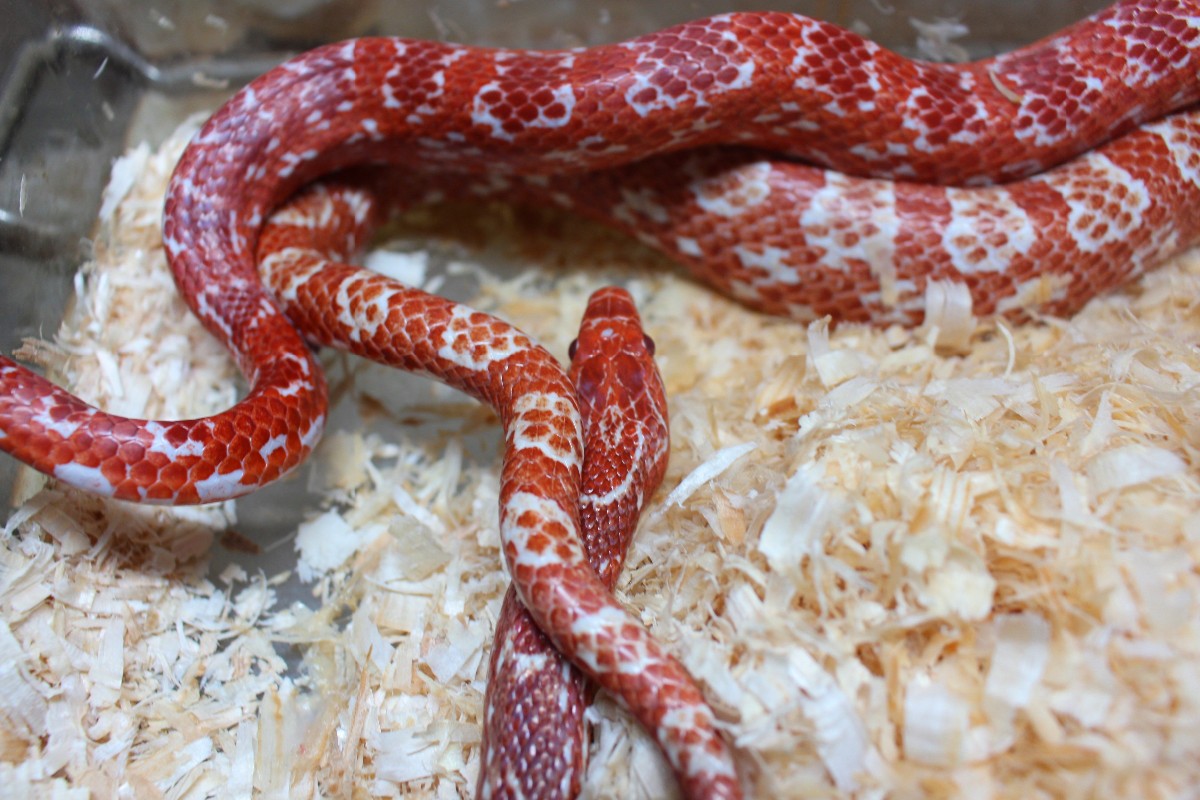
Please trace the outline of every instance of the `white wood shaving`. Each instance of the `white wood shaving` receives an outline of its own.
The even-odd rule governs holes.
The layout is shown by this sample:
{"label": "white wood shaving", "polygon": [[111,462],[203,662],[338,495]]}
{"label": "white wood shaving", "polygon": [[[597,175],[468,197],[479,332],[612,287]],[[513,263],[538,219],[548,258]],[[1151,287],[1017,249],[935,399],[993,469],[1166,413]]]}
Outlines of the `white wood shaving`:
{"label": "white wood shaving", "polygon": [[[917,331],[798,325],[758,316],[686,280],[635,244],[580,222],[541,212],[478,208],[413,212],[402,225],[401,272],[436,283],[439,263],[481,281],[477,305],[515,321],[563,357],[588,293],[606,281],[626,282],[638,298],[669,390],[672,419],[672,463],[634,541],[617,593],[702,682],[755,797],[1181,796],[1200,783],[1200,480],[1200,259],[1194,252],[1091,304],[1075,318],[1013,327],[960,314]],[[161,511],[102,501],[40,482],[10,515],[0,542],[0,779],[10,797],[460,797],[471,793],[479,763],[479,725],[490,637],[506,586],[496,532],[499,435],[493,415],[451,392],[330,355],[331,384],[346,401],[308,476],[305,522],[286,541],[276,573],[237,564],[208,572],[222,533],[237,524],[236,505]],[[53,346],[29,349],[77,392],[119,413],[184,418],[229,406],[240,389],[232,362],[184,309],[164,264],[158,230],[164,182],[194,121],[159,148],[134,148],[113,177],[93,260],[81,271],[75,307]],[[604,696],[588,714],[594,728],[586,797],[668,797],[674,788],[651,741]],[[1029,295],[1062,288],[1031,281]]]}
{"label": "white wood shaving", "polygon": [[1000,615],[995,621],[996,643],[984,688],[985,697],[1010,709],[1025,708],[1029,703],[1035,688],[1040,680],[1050,656],[1050,626],[1043,617],[1033,614]]}
{"label": "white wood shaving", "polygon": [[918,52],[925,58],[936,61],[965,62],[970,57],[967,49],[952,40],[962,38],[970,34],[970,29],[960,21],[949,19],[936,19],[931,22],[913,18],[908,20],[918,34],[917,43]]}
{"label": "white wood shaving", "polygon": [[667,497],[663,505],[667,507],[680,506],[702,486],[710,481],[732,466],[734,462],[753,451],[757,446],[753,443],[744,443],[724,448],[716,452],[680,481]]}
{"label": "white wood shaving", "polygon": [[941,350],[963,352],[969,349],[971,337],[978,323],[973,313],[973,302],[969,289],[964,283],[946,280],[932,280],[926,285],[925,298],[925,316],[933,343]]}
{"label": "white wood shaving", "polygon": [[307,582],[342,565],[366,543],[370,533],[379,531],[355,530],[340,513],[330,510],[299,526],[294,546],[300,555],[297,566],[300,579]]}
{"label": "white wood shaving", "polygon": [[1131,444],[1099,453],[1087,463],[1086,472],[1091,488],[1098,494],[1170,476],[1187,474],[1187,463],[1179,456],[1167,449],[1139,444]]}
{"label": "white wood shaving", "polygon": [[927,675],[919,674],[905,687],[903,740],[905,756],[914,762],[932,767],[952,768],[963,764],[966,753],[970,708],[965,699],[958,696],[942,683]]}
{"label": "white wood shaving", "polygon": [[757,547],[773,570],[785,574],[795,572],[798,579],[802,560],[806,556],[817,556],[814,546],[824,539],[840,519],[847,509],[838,492],[823,488],[824,470],[820,465],[803,464],[787,481],[777,495],[775,507],[763,526]]}
{"label": "white wood shaving", "polygon": [[426,284],[429,265],[429,254],[425,252],[402,253],[384,250],[373,250],[364,260],[363,265],[369,269],[411,286],[422,286]]}

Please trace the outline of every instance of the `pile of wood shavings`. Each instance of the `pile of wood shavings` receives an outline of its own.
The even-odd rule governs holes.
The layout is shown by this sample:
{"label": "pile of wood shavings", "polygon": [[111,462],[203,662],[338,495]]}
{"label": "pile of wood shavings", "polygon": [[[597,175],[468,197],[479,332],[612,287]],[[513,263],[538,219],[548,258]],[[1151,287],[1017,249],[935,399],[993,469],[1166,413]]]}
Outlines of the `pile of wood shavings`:
{"label": "pile of wood shavings", "polygon": [[[695,285],[634,244],[563,217],[486,208],[471,218],[415,214],[409,232],[438,238],[461,226],[462,251],[485,239],[525,267],[514,279],[487,278],[476,305],[513,321],[564,355],[589,292],[606,281],[623,281],[638,297],[672,400],[672,466],[636,537],[617,593],[705,685],[755,797],[1175,796],[1200,783],[1200,481],[1200,258],[1190,253],[1121,292],[1093,302],[1075,319],[1013,327],[980,321],[960,354],[937,351],[937,332],[803,326],[755,315]],[[364,425],[333,430],[316,453],[307,520],[296,532],[291,570],[255,576],[236,566],[210,577],[206,564],[215,540],[236,521],[234,506],[149,511],[51,486],[35,493],[10,516],[0,550],[0,780],[15,796],[96,797],[457,797],[470,795],[478,766],[479,724],[490,636],[507,581],[500,567],[496,528],[498,453],[473,458],[471,440],[495,418],[463,397],[430,384],[420,409],[396,408],[360,389],[363,416],[417,414],[436,430],[388,436]],[[220,409],[233,401],[234,367],[178,300],[159,246],[160,195],[191,124],[157,151],[137,147],[115,169],[94,261],[83,270],[77,307],[55,344],[30,350],[91,400],[121,414],[182,417]],[[609,700],[596,705],[587,797],[664,797],[674,790],[652,744]],[[286,604],[277,592],[300,579],[306,602]],[[379,260],[395,268],[420,267],[421,252]],[[346,391],[370,383],[371,368],[353,366]]]}

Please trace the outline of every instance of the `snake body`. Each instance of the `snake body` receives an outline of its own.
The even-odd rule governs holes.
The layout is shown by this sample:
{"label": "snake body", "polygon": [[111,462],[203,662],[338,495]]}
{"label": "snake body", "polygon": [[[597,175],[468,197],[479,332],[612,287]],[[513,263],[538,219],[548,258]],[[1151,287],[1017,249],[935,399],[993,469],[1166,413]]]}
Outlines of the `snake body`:
{"label": "snake body", "polygon": [[[552,356],[517,330],[492,317],[340,261],[358,251],[385,211],[386,191],[362,181],[320,183],[299,194],[270,219],[259,242],[259,260],[264,279],[306,339],[412,372],[433,376],[496,408],[505,432],[505,455],[501,478],[500,528],[504,552],[515,590],[540,629],[593,680],[616,695],[657,738],[688,797],[741,797],[729,751],[717,732],[714,717],[691,678],[608,593],[620,559],[617,541],[592,542],[606,585],[589,562],[579,534],[580,503],[592,526],[622,524],[622,530],[599,532],[598,539],[626,538],[646,493],[661,480],[666,454],[665,403],[629,297],[621,289],[597,293],[581,330],[573,378],[586,405],[605,407],[588,411],[594,455],[608,460],[582,484],[583,444],[575,387]],[[529,755],[495,747],[481,783],[485,795],[509,796],[506,780],[537,780],[526,763],[504,768]],[[492,690],[492,705],[504,705],[509,699]],[[632,343],[619,334],[635,329]]]}
{"label": "snake body", "polygon": [[556,176],[392,175],[393,196],[407,205],[449,200],[500,198],[560,207],[617,228],[671,257],[702,282],[756,310],[805,322],[828,315],[836,321],[913,326],[924,321],[934,285],[959,287],[970,310],[980,316],[999,314],[1020,322],[1039,315],[1070,315],[1098,294],[1124,283],[1200,241],[1200,111],[1184,111],[1145,125],[1049,171],[1018,181],[985,187],[955,187],[858,177],[780,159],[762,151],[742,148],[707,148],[664,155],[625,166],[578,175]]}
{"label": "snake body", "polygon": [[[573,345],[570,375],[580,401],[584,443],[583,482],[580,503],[581,528],[588,560],[606,588],[614,587],[642,507],[661,481],[667,465],[669,437],[665,391],[654,364],[652,343],[644,334],[633,301],[626,292],[609,287],[592,294],[578,337]],[[483,759],[476,795],[481,798],[571,798],[579,794],[585,761],[584,713],[589,697],[582,675],[552,646],[511,587],[505,596],[495,635],[489,670],[484,720]]]}
{"label": "snake body", "polygon": [[[410,350],[395,362],[461,387],[499,408],[509,440],[500,521],[505,554],[522,600],[558,645],[625,697],[662,739],[690,795],[727,796],[737,793],[727,754],[693,685],[614,604],[586,565],[577,535],[579,427],[568,381],[531,356],[538,348],[457,306],[409,297],[350,268],[331,266],[288,282],[273,296],[258,279],[255,260],[270,212],[310,180],[351,165],[387,163],[406,169],[415,184],[436,178],[526,191],[613,221],[676,255],[706,281],[759,309],[802,317],[831,313],[853,320],[916,322],[923,312],[917,299],[933,279],[964,286],[980,312],[1063,312],[1196,239],[1197,121],[1186,109],[1200,99],[1194,52],[1200,37],[1200,2],[1127,0],[1034,45],[986,61],[950,66],[906,60],[838,27],[789,14],[732,14],[701,20],[614,45],[553,53],[495,50],[389,38],[369,38],[327,46],[296,57],[246,86],[208,120],[181,158],[167,193],[162,239],[180,291],[207,328],[231,349],[252,387],[243,402],[212,418],[166,422],[124,419],[97,410],[8,359],[0,359],[0,447],[38,469],[96,493],[143,502],[198,503],[239,496],[275,479],[301,462],[323,431],[326,403],[324,380],[302,336],[382,358],[397,325]],[[586,206],[563,187],[586,172],[594,190]],[[791,160],[768,161],[755,152],[703,149],[729,145],[769,149]],[[637,681],[610,645],[637,655]],[[543,453],[536,471],[514,456],[526,450]],[[510,381],[503,364],[518,365],[528,381]],[[368,215],[366,200],[349,202],[347,213]],[[672,734],[689,746],[673,751]]]}
{"label": "snake body", "polygon": [[1200,111],[1185,111],[1140,127],[1058,167],[1023,180],[987,187],[950,187],[858,177],[777,159],[759,151],[712,148],[658,157],[651,161],[572,178],[445,181],[435,194],[445,196],[450,185],[466,196],[498,194],[561,206],[628,232],[682,264],[697,279],[759,311],[806,321],[828,315],[838,322],[920,325],[934,300],[929,292],[936,285],[961,289],[964,304],[977,316],[1001,315],[1020,322],[1042,315],[1070,316],[1095,296],[1127,282],[1200,241]]}
{"label": "snake body", "polygon": [[[608,207],[583,206],[661,244],[722,290],[771,313],[914,322],[921,314],[901,292],[943,274],[972,287],[978,310],[1005,309],[1003,299],[1053,267],[1089,250],[1092,241],[1188,212],[1186,200],[1195,185],[1193,124],[1152,122],[1200,99],[1193,54],[1200,39],[1200,2],[1180,0],[1126,0],[1026,49],[970,64],[943,65],[907,60],[839,27],[788,13],[730,14],[686,24],[625,42],[570,51],[509,51],[391,38],[367,38],[322,47],[292,59],[245,87],[209,119],[180,160],[170,185],[164,215],[164,245],[182,295],[211,332],[229,346],[253,386],[245,400],[227,412],[200,420],[161,422],[121,419],[95,410],[7,358],[0,362],[0,447],[37,469],[98,493],[144,502],[195,503],[239,496],[277,478],[304,459],[324,426],[325,386],[308,349],[256,277],[253,255],[266,217],[290,193],[317,176],[357,163],[390,163],[409,169],[415,180],[435,174],[518,176],[528,185],[566,174],[629,169],[652,184],[683,183],[669,154],[706,145],[731,144],[771,149],[838,173],[809,173],[813,214],[790,213],[796,193],[780,187],[779,176],[800,168],[781,161],[728,177],[719,169],[707,179],[745,189],[734,207],[699,196],[678,207],[630,186],[608,187]],[[1042,221],[1037,192],[1011,216],[1014,195],[978,195],[965,209],[953,193],[889,182],[860,184],[845,175],[976,184],[1023,178],[1116,136],[1149,148],[1149,180],[1095,158],[1069,171],[1079,192],[1065,197],[1067,223]],[[1086,268],[1048,311],[1067,311],[1131,270],[1107,267],[1100,281]],[[1102,178],[1135,192],[1134,205],[1117,210],[1119,224],[1105,228],[1094,183]],[[1006,215],[1045,243],[1022,252],[1002,229]],[[1159,243],[1125,250],[1149,263],[1173,248]],[[1179,249],[1191,227],[1179,224],[1170,234],[1147,234]],[[807,236],[788,236],[798,225],[816,224]],[[1183,188],[1159,196],[1159,179]],[[660,225],[663,216],[688,218],[684,225]],[[983,234],[972,234],[973,214],[983,220]],[[905,242],[903,228],[925,231]]]}

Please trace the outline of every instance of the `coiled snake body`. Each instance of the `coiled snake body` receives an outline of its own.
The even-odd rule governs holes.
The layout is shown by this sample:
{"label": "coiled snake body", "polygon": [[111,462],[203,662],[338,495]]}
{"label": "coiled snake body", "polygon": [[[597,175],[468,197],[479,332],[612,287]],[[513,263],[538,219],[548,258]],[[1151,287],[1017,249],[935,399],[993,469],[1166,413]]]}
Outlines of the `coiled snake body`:
{"label": "coiled snake body", "polygon": [[[582,565],[572,543],[559,542],[553,556],[542,551],[541,530],[505,553],[516,566],[514,587],[526,580],[540,596],[557,591],[556,582],[581,581],[593,571],[606,589],[613,587],[641,507],[663,477],[667,461],[668,437],[664,391],[630,296],[610,286],[593,294],[572,352],[571,374],[565,377],[550,355],[501,321],[335,260],[357,251],[384,211],[388,180],[372,179],[321,183],[293,198],[266,226],[259,248],[263,276],[310,339],[411,371],[432,371],[450,384],[492,404],[502,414],[507,437],[501,496],[544,482],[541,499],[524,498],[520,504],[555,503],[548,517],[579,516],[588,563]],[[582,719],[587,700],[581,677],[558,655],[511,588],[502,607],[489,673],[479,797],[570,797],[577,793],[584,763]],[[639,670],[652,670],[653,677],[630,674],[620,678],[642,707],[663,706],[663,715],[687,712],[687,727],[664,722],[659,732],[667,746],[685,750],[698,730],[708,729],[713,747],[710,714],[685,672],[652,645],[635,659]],[[571,609],[579,615],[563,645],[584,652],[606,652],[621,646],[630,657],[638,651],[637,634],[614,641],[588,641],[588,636],[609,636],[580,609]],[[472,368],[445,354],[463,339],[494,344],[502,336],[505,344]],[[699,771],[692,790],[707,795],[737,791],[727,765],[724,776],[709,774],[712,764]],[[573,429],[576,394],[581,408],[586,457],[580,460],[579,433]],[[605,597],[587,597],[585,606],[598,616],[613,612]],[[700,761],[720,764],[723,755],[719,749]],[[350,311],[335,318],[324,311],[332,306]],[[599,665],[590,671],[616,670],[618,665]],[[650,692],[665,692],[664,699],[651,701]],[[509,408],[509,398],[517,398],[515,415]],[[568,502],[578,496],[578,515]],[[679,754],[676,765],[690,760]]]}
{"label": "coiled snake body", "polygon": [[[89,491],[142,502],[193,503],[239,496],[283,475],[305,457],[321,434],[325,411],[324,379],[301,336],[382,356],[379,340],[396,330],[412,349],[398,361],[473,392],[500,408],[508,443],[500,524],[505,553],[521,599],[558,646],[626,700],[661,738],[690,795],[736,795],[729,757],[696,690],[610,598],[583,559],[576,518],[580,448],[577,415],[569,385],[525,340],[458,306],[409,297],[360,273],[333,268],[292,280],[275,299],[256,276],[255,256],[269,213],[307,181],[351,165],[385,162],[405,169],[413,183],[534,195],[610,220],[670,252],[702,279],[754,307],[802,318],[829,313],[850,320],[918,322],[925,292],[937,280],[966,288],[976,310],[1020,316],[1065,311],[1197,240],[1200,202],[1200,117],[1187,109],[1200,98],[1195,51],[1200,34],[1200,3],[1177,0],[1128,0],[1038,44],[986,61],[952,67],[909,61],[834,26],[787,14],[734,14],[698,21],[616,45],[559,52],[500,51],[397,39],[365,39],[319,48],[277,67],[239,92],[209,120],[186,151],[167,191],[163,241],[180,290],[196,314],[232,351],[253,387],[241,404],[211,418],[174,422],[127,420],[97,411],[8,359],[0,360],[0,447],[37,468]],[[756,151],[701,149],[729,145],[767,149],[803,163],[767,160]],[[546,470],[520,471],[522,450],[541,452]],[[609,648],[636,655],[637,674]],[[528,381],[502,380],[515,363]]]}
{"label": "coiled snake body", "polygon": [[[571,376],[579,395],[585,444],[580,516],[589,562],[607,589],[616,584],[640,511],[662,479],[667,463],[669,444],[665,391],[653,363],[653,343],[644,335],[630,296],[610,287],[594,293],[572,351]],[[584,714],[589,694],[581,675],[554,649],[510,586],[502,606],[490,662],[484,720],[483,758],[477,797],[536,798],[573,797],[579,792],[585,760]]]}

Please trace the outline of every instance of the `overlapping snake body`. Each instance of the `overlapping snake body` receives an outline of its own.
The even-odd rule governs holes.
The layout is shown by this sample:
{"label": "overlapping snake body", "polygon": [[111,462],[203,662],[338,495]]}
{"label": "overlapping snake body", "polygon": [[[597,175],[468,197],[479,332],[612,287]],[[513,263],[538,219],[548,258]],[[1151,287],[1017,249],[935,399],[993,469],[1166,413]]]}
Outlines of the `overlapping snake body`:
{"label": "overlapping snake body", "polygon": [[[578,542],[578,421],[562,373],[521,362],[532,382],[508,382],[488,368],[537,352],[525,339],[461,308],[419,298],[350,269],[324,268],[290,280],[277,301],[259,283],[254,260],[269,213],[305,183],[338,169],[364,163],[390,163],[408,170],[413,198],[457,186],[468,192],[511,189],[609,220],[672,253],[709,283],[759,309],[805,318],[826,313],[853,320],[918,322],[925,288],[935,279],[965,285],[980,313],[1061,313],[1192,242],[1200,235],[1200,117],[1186,109],[1200,99],[1196,68],[1200,2],[1129,0],[1036,45],[987,61],[953,67],[908,61],[834,26],[786,14],[723,15],[612,46],[548,53],[499,51],[396,39],[366,39],[320,48],[278,67],[241,91],[209,120],[183,156],[168,191],[163,239],[180,291],[207,328],[229,346],[253,386],[244,402],[209,419],[162,423],[117,418],[90,407],[7,359],[0,360],[0,447],[39,469],[97,493],[146,502],[206,502],[249,492],[298,465],[319,437],[325,414],[324,380],[301,335],[381,356],[398,329],[411,349],[397,361],[473,392],[501,409],[511,453],[540,451],[549,459],[534,469],[506,463],[501,519],[505,553],[523,601],[561,646],[623,692],[653,730],[695,714],[700,746],[675,758],[686,790],[700,797],[737,794],[727,754],[695,690],[666,658],[656,698],[645,682],[629,682],[606,647],[618,641],[648,659],[654,644],[614,606],[585,564]],[[815,166],[766,159],[759,152],[707,148],[727,145],[768,148]],[[1099,145],[1099,149],[1041,176],[1037,172]],[[979,184],[977,188],[944,188],[923,182]]]}
{"label": "overlapping snake body", "polygon": [[[549,198],[615,222],[669,250],[715,286],[771,313],[915,322],[921,315],[913,300],[932,275],[965,282],[979,311],[1069,310],[1132,271],[1112,266],[1123,252],[1140,268],[1194,239],[1194,220],[1185,219],[1195,187],[1196,120],[1185,111],[1166,122],[1135,127],[1200,100],[1194,65],[1200,4],[1178,0],[1127,0],[1035,45],[987,61],[949,66],[908,61],[833,25],[789,14],[731,14],[691,23],[616,45],[561,52],[501,51],[398,39],[365,39],[323,47],[295,58],[247,86],[210,118],[182,158],[168,192],[163,238],[180,290],[205,325],[230,347],[254,386],[248,399],[222,416],[152,427],[94,412],[11,361],[0,362],[0,446],[37,468],[100,493],[149,502],[205,502],[251,491],[299,464],[321,432],[324,404],[320,375],[298,336],[258,283],[252,258],[263,223],[274,207],[309,179],[355,163],[400,163],[416,176],[473,174],[547,176],[611,169],[595,179],[606,194],[589,204],[555,191]],[[798,165],[725,155],[647,157],[720,142],[771,148],[824,167],[914,181],[978,183],[1023,177],[1121,134],[1107,155],[1085,157],[1059,175],[973,194],[903,183],[856,181],[841,173],[811,172],[793,181]],[[1046,270],[1092,252],[1096,235],[1117,249],[1100,264],[1060,269],[1072,285],[1051,301],[1004,302]],[[1115,210],[1097,199],[1116,188],[1128,195]],[[719,161],[728,156],[753,165],[731,173]],[[1060,210],[1046,223],[1043,196]],[[953,233],[975,227],[984,230],[973,239]],[[1140,247],[1121,246],[1121,238],[1142,238]],[[775,213],[799,205],[811,213]]]}
{"label": "overlapping snake body", "polygon": [[[628,296],[619,290],[597,292],[579,336],[583,353],[573,367],[583,403],[605,405],[591,412],[593,445],[610,434],[604,427],[613,421],[625,435],[592,453],[610,461],[583,481],[582,436],[574,386],[550,354],[515,329],[487,315],[333,259],[355,252],[381,217],[387,191],[364,179],[347,183],[321,183],[297,195],[267,225],[259,244],[263,275],[288,314],[311,341],[344,349],[391,366],[431,375],[495,407],[507,435],[501,479],[500,534],[515,590],[555,645],[581,663],[586,674],[620,698],[659,741],[688,795],[713,798],[741,796],[731,760],[704,699],[682,666],[663,651],[608,593],[627,541],[593,545],[610,560],[602,582],[587,557],[579,533],[580,493],[617,495],[615,504],[584,495],[583,514],[616,514],[622,526],[594,537],[627,537],[646,494],[661,480],[666,454],[665,400]],[[530,773],[532,755],[513,752],[497,734],[507,723],[493,713],[489,727],[493,746],[480,780],[483,796],[522,796],[505,790],[509,783],[537,783],[549,777]],[[609,387],[593,385],[615,371],[624,375],[619,397],[606,397]],[[493,686],[490,704],[516,709],[521,699]],[[519,604],[510,599],[504,625],[522,626]],[[577,681],[552,678],[554,691],[580,692]],[[564,743],[572,740],[551,729],[546,739]],[[496,674],[519,684],[521,680],[502,666]],[[638,668],[630,669],[616,654],[627,655]],[[565,725],[567,717],[559,713],[553,722]]]}
{"label": "overlapping snake body", "polygon": [[[661,481],[667,465],[669,438],[665,391],[653,361],[653,342],[644,334],[630,295],[608,286],[592,295],[577,340],[572,344],[570,375],[579,395],[585,447],[580,514],[588,560],[606,588],[615,586],[641,509]],[[554,649],[510,587],[503,602],[490,661],[485,705],[482,759],[477,795],[482,800],[573,797],[579,793],[585,765],[584,713],[590,696],[582,676]]]}

